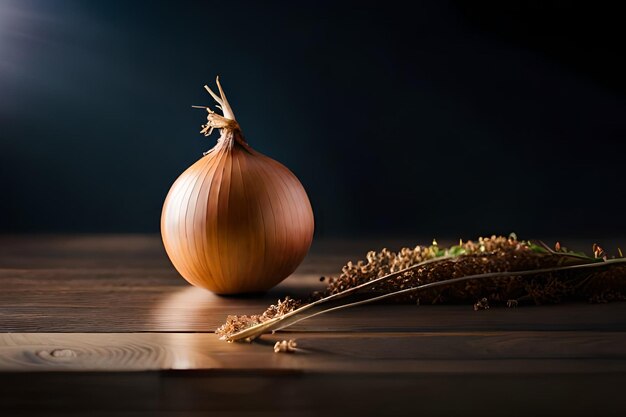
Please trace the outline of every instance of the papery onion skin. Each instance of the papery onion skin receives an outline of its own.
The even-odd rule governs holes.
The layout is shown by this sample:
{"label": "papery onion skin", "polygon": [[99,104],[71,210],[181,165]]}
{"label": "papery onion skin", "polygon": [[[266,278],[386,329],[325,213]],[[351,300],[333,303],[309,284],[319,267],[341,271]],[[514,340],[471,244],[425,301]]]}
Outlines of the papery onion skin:
{"label": "papery onion skin", "polygon": [[223,128],[219,142],[212,150],[186,170],[173,184],[165,200],[161,220],[161,232],[166,251],[176,269],[191,284],[208,289],[218,294],[236,294],[266,291],[291,274],[303,260],[311,245],[314,229],[313,211],[305,190],[294,174],[282,164],[250,148],[241,136],[237,125],[235,129]]}

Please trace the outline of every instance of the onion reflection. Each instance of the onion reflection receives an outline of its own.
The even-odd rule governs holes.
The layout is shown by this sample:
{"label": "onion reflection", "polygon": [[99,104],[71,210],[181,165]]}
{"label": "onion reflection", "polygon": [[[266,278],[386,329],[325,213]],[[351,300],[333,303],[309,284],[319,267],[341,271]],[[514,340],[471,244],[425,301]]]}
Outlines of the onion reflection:
{"label": "onion reflection", "polygon": [[[264,296],[244,298],[226,297],[218,296],[202,288],[187,286],[179,289],[165,296],[162,301],[158,302],[150,314],[150,328],[158,331],[172,333],[161,333],[163,344],[169,347],[168,354],[172,355],[169,361],[172,369],[191,369],[234,368],[240,367],[242,358],[236,354],[240,352],[248,357],[254,347],[249,345],[230,344],[220,340],[214,333],[215,329],[225,322],[227,315],[232,314],[257,314],[265,308],[276,295],[271,293]],[[254,367],[253,363],[247,365]]]}

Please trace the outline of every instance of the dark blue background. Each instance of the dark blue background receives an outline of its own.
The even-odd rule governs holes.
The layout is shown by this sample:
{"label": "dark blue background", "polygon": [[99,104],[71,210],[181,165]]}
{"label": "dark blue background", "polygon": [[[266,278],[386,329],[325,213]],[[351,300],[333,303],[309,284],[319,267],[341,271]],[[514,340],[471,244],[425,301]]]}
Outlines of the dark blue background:
{"label": "dark blue background", "polygon": [[563,2],[422,2],[410,7],[395,2],[198,2],[186,1],[103,2],[3,0],[0,7],[0,232],[157,232],[162,202],[172,181],[214,144],[216,137],[205,138],[198,133],[206,113],[189,105],[212,103],[202,86],[219,73],[250,145],[287,165],[302,181],[314,205],[318,235],[412,235],[473,237],[480,234],[517,232],[519,236],[554,235],[623,235],[626,227],[624,166],[626,123],[624,34],[618,11]]}

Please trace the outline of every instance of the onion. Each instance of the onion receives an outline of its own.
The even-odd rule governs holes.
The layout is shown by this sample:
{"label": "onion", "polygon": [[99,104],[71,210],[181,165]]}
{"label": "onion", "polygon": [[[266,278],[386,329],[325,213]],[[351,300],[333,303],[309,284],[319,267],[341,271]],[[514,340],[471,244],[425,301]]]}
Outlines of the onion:
{"label": "onion", "polygon": [[293,272],[302,261],[310,247],[314,229],[313,212],[305,190],[294,174],[280,163],[252,149],[245,140],[218,79],[219,96],[208,87],[204,87],[219,104],[223,117],[204,106],[209,114],[201,132],[208,136],[217,127],[221,134],[215,146],[179,176],[171,188],[164,203],[161,221],[162,238],[168,256],[179,273],[191,284],[208,289],[219,294],[233,294],[265,291],[277,284]]}

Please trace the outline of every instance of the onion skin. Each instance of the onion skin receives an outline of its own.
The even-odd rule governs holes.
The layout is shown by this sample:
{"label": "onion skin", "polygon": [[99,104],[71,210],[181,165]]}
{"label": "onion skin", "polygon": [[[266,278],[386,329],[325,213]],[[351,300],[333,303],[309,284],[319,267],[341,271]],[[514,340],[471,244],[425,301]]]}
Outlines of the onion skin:
{"label": "onion skin", "polygon": [[[191,284],[208,289],[218,294],[235,294],[261,292],[270,289],[292,273],[303,260],[311,245],[314,228],[313,212],[305,190],[294,174],[280,163],[254,150],[244,141],[237,124],[209,111],[209,123],[213,119],[219,121],[214,126],[221,128],[222,136],[215,147],[180,175],[171,188],[164,203],[161,220],[161,232],[166,252],[178,272]],[[227,123],[226,127],[218,123]]]}

